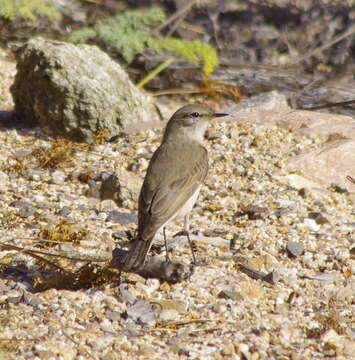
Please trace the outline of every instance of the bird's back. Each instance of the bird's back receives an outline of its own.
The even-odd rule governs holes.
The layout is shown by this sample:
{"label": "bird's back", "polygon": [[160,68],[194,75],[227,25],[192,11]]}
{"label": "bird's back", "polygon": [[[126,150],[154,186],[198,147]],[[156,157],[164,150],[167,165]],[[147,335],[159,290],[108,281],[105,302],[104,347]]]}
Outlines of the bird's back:
{"label": "bird's back", "polygon": [[[139,196],[138,213],[138,234],[144,237],[148,237],[157,231],[160,226],[173,216],[177,209],[183,205],[203,182],[207,174],[208,164],[207,150],[200,144],[196,142],[187,141],[183,141],[177,142],[163,142],[154,153],[148,167],[147,173]],[[179,153],[178,159],[173,155]]]}

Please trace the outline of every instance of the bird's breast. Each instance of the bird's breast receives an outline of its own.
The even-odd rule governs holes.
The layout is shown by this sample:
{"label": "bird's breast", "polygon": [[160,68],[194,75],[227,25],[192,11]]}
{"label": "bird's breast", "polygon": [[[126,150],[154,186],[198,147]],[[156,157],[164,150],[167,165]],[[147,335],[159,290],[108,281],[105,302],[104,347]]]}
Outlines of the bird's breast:
{"label": "bird's breast", "polygon": [[177,214],[175,218],[177,219],[183,217],[190,212],[193,208],[196,202],[200,192],[202,185],[202,183],[196,190],[193,194],[186,202],[181,208]]}

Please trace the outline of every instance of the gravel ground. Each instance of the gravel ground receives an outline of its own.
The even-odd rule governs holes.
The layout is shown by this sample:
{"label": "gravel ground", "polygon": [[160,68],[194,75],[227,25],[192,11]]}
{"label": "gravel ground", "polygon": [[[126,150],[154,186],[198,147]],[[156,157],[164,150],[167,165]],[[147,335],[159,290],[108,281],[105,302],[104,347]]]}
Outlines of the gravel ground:
{"label": "gravel ground", "polygon": [[[209,153],[210,171],[193,214],[192,223],[198,257],[206,265],[197,267],[189,281],[172,285],[153,279],[146,280],[135,274],[105,275],[91,283],[90,272],[101,272],[102,262],[88,268],[89,261],[72,261],[42,256],[58,266],[72,272],[86,265],[81,288],[75,291],[56,288],[55,284],[50,282],[58,272],[53,266],[20,251],[9,250],[0,252],[0,359],[183,359],[350,359],[355,351],[354,304],[354,194],[327,189],[297,190],[283,182],[285,160],[302,150],[319,146],[317,139],[301,138],[282,128],[230,122],[212,124],[206,143]],[[127,235],[135,230],[136,201],[127,198],[121,209],[111,200],[100,201],[90,196],[89,181],[79,181],[81,173],[93,178],[104,171],[130,170],[132,179],[142,179],[150,157],[160,141],[162,129],[121,137],[114,143],[86,147],[60,142],[54,149],[52,139],[38,129],[0,127],[0,230],[1,242],[24,248],[85,257],[109,254],[117,243],[127,243]],[[11,102],[7,88],[13,77],[13,65],[11,61],[2,75],[1,110],[10,108]],[[188,263],[191,256],[186,241],[176,241],[171,255],[176,260]],[[253,279],[241,270],[240,263],[271,276],[272,282]],[[160,101],[163,112],[168,115],[182,104],[171,103],[167,106]],[[176,222],[167,229],[169,238],[181,229],[181,223]],[[114,221],[106,221],[112,209],[128,215],[119,217]],[[51,163],[46,161],[57,148],[65,150]],[[59,286],[70,288],[70,277]],[[158,234],[157,245],[162,242]]]}

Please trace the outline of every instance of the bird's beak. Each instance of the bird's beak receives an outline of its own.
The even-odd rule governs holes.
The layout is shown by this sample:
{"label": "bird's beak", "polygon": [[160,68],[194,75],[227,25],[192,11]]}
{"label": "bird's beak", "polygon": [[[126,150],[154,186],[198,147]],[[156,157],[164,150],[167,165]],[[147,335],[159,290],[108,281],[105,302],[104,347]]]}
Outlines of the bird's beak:
{"label": "bird's beak", "polygon": [[212,117],[222,117],[227,116],[230,114],[224,113],[214,113],[213,112]]}

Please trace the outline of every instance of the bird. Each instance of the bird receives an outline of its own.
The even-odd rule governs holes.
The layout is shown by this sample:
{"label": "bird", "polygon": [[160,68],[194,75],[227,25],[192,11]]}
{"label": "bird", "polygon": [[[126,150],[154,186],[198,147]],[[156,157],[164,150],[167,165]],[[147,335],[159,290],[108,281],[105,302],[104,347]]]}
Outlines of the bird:
{"label": "bird", "polygon": [[123,260],[122,269],[126,271],[138,271],[143,268],[147,254],[150,249],[155,236],[159,230],[163,228],[165,237],[165,226],[173,219],[184,218],[184,232],[187,236],[191,247],[194,262],[196,262],[189,236],[189,215],[197,199],[208,171],[208,157],[207,150],[203,145],[204,136],[211,119],[229,115],[224,113],[216,113],[206,105],[200,104],[190,104],[184,106],[175,112],[166,125],[160,146],[156,149],[149,163],[138,200],[138,225],[136,235],[127,254]]}

